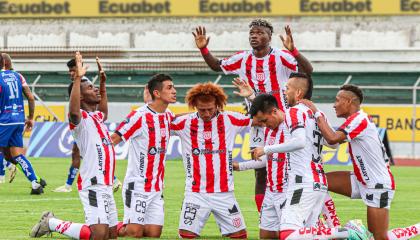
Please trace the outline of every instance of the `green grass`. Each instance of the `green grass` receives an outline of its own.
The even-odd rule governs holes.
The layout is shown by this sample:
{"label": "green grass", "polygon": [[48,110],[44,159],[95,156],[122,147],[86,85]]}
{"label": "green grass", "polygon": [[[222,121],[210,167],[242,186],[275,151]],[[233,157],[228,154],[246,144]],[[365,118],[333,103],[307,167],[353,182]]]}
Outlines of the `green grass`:
{"label": "green grass", "polygon": [[[37,222],[42,212],[46,210],[52,210],[58,218],[79,222],[83,222],[84,218],[81,204],[75,186],[72,193],[55,193],[50,191],[65,182],[68,168],[70,163],[70,159],[40,159],[31,159],[38,174],[47,180],[48,184],[43,195],[39,196],[29,196],[30,185],[20,172],[12,184],[6,183],[0,185],[0,239],[29,239],[28,234],[33,224]],[[390,213],[390,228],[407,226],[420,221],[420,168],[408,167],[392,167],[397,184],[397,190]],[[184,192],[184,173],[181,161],[168,161],[165,176],[165,224],[162,238],[177,238],[178,219]],[[254,180],[253,171],[235,173],[235,192],[246,222],[248,231],[248,236],[255,239],[258,235],[258,216],[254,202]],[[343,223],[349,220],[358,218],[366,222],[366,209],[361,200],[352,200],[339,196],[334,195],[338,213]],[[220,234],[213,217],[209,219],[202,233],[203,238],[219,238]],[[120,190],[115,196],[120,220],[123,215],[122,195]],[[125,173],[126,161],[118,161],[116,174],[122,180]],[[327,166],[327,171],[351,169],[349,167]],[[66,239],[55,233],[53,239]]]}

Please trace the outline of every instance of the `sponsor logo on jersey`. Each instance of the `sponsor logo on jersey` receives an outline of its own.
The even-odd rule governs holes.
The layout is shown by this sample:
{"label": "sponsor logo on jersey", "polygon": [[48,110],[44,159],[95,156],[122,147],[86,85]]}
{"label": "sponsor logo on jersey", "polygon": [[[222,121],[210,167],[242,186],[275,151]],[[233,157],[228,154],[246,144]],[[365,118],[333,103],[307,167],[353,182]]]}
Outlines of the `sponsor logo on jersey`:
{"label": "sponsor logo on jersey", "polygon": [[321,183],[317,182],[316,181],[313,185],[313,190],[316,191],[326,191],[328,190],[327,186]]}
{"label": "sponsor logo on jersey", "polygon": [[240,213],[239,212],[239,211],[235,203],[231,209],[228,208],[228,210],[231,215],[234,214]]}
{"label": "sponsor logo on jersey", "polygon": [[154,155],[158,152],[157,151],[156,147],[152,147],[150,148],[149,148],[148,152],[150,155]]}
{"label": "sponsor logo on jersey", "polygon": [[364,179],[368,181],[369,179],[370,181],[370,179],[367,172],[365,165],[361,156],[356,156],[358,163],[359,161],[360,168],[362,172]]}
{"label": "sponsor logo on jersey", "polygon": [[157,148],[153,146],[154,147],[150,147],[148,151],[148,154],[153,155],[164,153],[166,153],[166,149],[164,148],[159,147]]}
{"label": "sponsor logo on jersey", "polygon": [[140,177],[144,177],[144,170],[145,162],[144,164],[145,160],[144,162],[145,158],[145,154],[144,153],[140,153],[139,164]]}
{"label": "sponsor logo on jersey", "polygon": [[200,150],[198,148],[194,148],[192,151],[193,154],[195,155],[199,155],[200,154]]}
{"label": "sponsor logo on jersey", "polygon": [[102,140],[101,140],[103,145],[107,146],[111,145],[111,142],[106,138],[102,138]]}
{"label": "sponsor logo on jersey", "polygon": [[102,171],[103,169],[103,158],[102,149],[101,145],[97,144],[96,143],[96,148],[99,160],[98,164],[99,166],[99,170]]}

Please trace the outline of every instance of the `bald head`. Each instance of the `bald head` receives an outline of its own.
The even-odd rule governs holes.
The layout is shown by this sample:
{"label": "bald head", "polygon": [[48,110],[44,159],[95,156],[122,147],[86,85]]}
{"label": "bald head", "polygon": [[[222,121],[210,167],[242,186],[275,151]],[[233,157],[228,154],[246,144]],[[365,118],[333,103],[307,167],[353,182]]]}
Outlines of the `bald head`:
{"label": "bald head", "polygon": [[12,61],[10,55],[6,53],[2,53],[1,55],[3,60],[3,66],[5,70],[11,70],[12,68]]}

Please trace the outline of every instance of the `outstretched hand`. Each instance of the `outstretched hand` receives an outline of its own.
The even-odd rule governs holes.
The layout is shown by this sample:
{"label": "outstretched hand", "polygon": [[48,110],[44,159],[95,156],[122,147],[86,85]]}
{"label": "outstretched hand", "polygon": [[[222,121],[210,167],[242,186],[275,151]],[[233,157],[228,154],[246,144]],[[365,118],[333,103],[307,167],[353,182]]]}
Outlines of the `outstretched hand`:
{"label": "outstretched hand", "polygon": [[76,77],[82,78],[86,73],[88,68],[88,66],[83,66],[83,59],[81,53],[77,51],[75,55],[76,65],[76,69],[75,74],[76,72]]}
{"label": "outstretched hand", "polygon": [[206,37],[206,30],[204,26],[198,26],[195,30],[195,32],[192,32],[193,35],[195,39],[195,41],[197,48],[202,49],[206,47],[207,47],[208,43],[209,43],[210,37]]}
{"label": "outstretched hand", "polygon": [[238,96],[246,98],[250,97],[253,93],[253,89],[252,88],[249,84],[249,83],[239,78],[234,78],[234,80],[232,82],[233,85],[237,87],[238,91],[234,91],[233,93]]}
{"label": "outstretched hand", "polygon": [[286,25],[285,30],[286,35],[280,35],[280,38],[283,43],[283,45],[285,48],[291,52],[293,52],[295,48],[294,42],[291,30],[289,25]]}
{"label": "outstretched hand", "polygon": [[311,100],[306,99],[302,99],[298,101],[300,102],[298,103],[301,103],[305,105],[309,108],[310,108],[313,113],[316,113],[318,110],[316,106]]}
{"label": "outstretched hand", "polygon": [[96,57],[96,62],[97,64],[100,77],[100,81],[101,81],[105,82],[107,78],[107,77],[104,70],[103,71],[102,65],[100,61],[99,57]]}

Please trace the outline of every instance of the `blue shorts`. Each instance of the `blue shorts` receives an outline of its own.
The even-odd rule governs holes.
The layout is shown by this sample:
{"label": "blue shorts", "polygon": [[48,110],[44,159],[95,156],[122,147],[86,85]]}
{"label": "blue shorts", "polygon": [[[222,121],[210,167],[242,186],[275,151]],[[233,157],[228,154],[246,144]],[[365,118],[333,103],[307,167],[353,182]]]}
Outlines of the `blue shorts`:
{"label": "blue shorts", "polygon": [[23,147],[23,138],[24,124],[21,124],[17,125],[0,125],[0,147]]}

